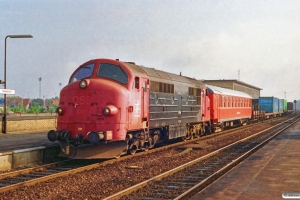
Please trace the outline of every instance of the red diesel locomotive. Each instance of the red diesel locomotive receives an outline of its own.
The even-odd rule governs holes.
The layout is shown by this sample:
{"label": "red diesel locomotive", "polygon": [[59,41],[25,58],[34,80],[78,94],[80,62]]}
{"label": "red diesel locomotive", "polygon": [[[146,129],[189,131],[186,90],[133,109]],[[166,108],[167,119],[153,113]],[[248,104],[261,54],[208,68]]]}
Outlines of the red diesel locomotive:
{"label": "red diesel locomotive", "polygon": [[[202,82],[191,78],[137,65],[131,62],[122,62],[118,60],[102,59],[95,59],[87,62],[77,68],[70,78],[68,85],[61,90],[59,107],[57,109],[57,130],[48,131],[48,140],[53,141],[59,141],[61,145],[61,156],[84,159],[91,158],[106,158],[117,157],[126,152],[133,155],[137,150],[146,150],[161,142],[168,140],[182,137],[188,139],[199,136],[205,133],[212,132],[234,124],[246,122],[251,112],[251,97],[241,93],[221,93],[215,88],[205,86]],[[228,110],[232,114],[226,116]]]}

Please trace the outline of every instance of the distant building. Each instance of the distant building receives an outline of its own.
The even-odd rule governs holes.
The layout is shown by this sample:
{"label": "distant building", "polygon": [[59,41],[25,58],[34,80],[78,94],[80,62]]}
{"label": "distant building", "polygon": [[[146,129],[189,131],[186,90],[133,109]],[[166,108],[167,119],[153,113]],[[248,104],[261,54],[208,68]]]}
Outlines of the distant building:
{"label": "distant building", "polygon": [[262,89],[252,85],[246,83],[238,80],[228,80],[222,79],[224,80],[199,80],[201,81],[205,84],[209,85],[216,86],[229,89],[243,92],[248,94],[254,99],[258,99],[260,96],[260,90],[262,90]]}
{"label": "distant building", "polygon": [[34,99],[30,102],[29,107],[30,109],[33,104],[34,103],[35,103],[45,108],[46,108],[45,100],[43,99]]}
{"label": "distant building", "polygon": [[7,104],[5,105],[12,107],[19,106],[17,105],[22,105],[23,103],[23,98],[19,97],[8,97],[6,98],[7,100]]}
{"label": "distant building", "polygon": [[23,99],[23,105],[27,111],[28,108],[29,110],[29,106],[31,102],[31,99]]}
{"label": "distant building", "polygon": [[52,99],[50,104],[57,105],[59,105],[59,100],[57,99]]}

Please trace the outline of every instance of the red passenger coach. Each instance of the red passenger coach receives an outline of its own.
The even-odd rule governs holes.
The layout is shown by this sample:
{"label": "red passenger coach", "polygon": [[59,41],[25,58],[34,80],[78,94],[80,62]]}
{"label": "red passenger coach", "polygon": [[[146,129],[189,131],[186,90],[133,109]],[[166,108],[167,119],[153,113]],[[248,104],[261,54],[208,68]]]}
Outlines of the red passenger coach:
{"label": "red passenger coach", "polygon": [[208,91],[208,95],[210,100],[211,118],[211,122],[213,127],[213,131],[220,131],[227,127],[236,125],[240,125],[245,123],[249,123],[249,120],[251,120],[252,112],[252,97],[245,93],[237,91],[227,89],[214,86],[206,85]]}

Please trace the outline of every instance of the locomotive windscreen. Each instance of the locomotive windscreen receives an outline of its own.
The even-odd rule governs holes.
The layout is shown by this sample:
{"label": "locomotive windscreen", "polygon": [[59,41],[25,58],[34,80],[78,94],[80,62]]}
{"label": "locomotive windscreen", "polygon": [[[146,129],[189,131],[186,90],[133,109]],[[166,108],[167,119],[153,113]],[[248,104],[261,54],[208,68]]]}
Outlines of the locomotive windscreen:
{"label": "locomotive windscreen", "polygon": [[111,64],[105,63],[101,63],[97,74],[99,77],[108,78],[114,80],[123,84],[127,84],[128,80],[128,76],[124,70],[119,66]]}
{"label": "locomotive windscreen", "polygon": [[71,77],[70,82],[71,83],[76,81],[79,80],[90,77],[91,76],[92,76],[94,69],[95,64],[88,64],[90,65],[83,66]]}

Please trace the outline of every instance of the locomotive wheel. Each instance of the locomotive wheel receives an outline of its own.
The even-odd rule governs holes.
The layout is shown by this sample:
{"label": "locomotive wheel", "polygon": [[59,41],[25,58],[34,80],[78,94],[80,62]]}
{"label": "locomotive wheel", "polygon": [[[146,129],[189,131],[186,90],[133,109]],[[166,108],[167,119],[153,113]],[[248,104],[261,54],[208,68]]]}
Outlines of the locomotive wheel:
{"label": "locomotive wheel", "polygon": [[114,157],[114,158],[119,159],[121,156],[121,154],[119,154]]}
{"label": "locomotive wheel", "polygon": [[127,150],[127,154],[132,155],[134,155],[136,153],[137,149],[136,145],[132,145],[132,147]]}
{"label": "locomotive wheel", "polygon": [[147,143],[145,143],[144,146],[143,150],[146,151],[148,151],[150,147],[151,146]]}

